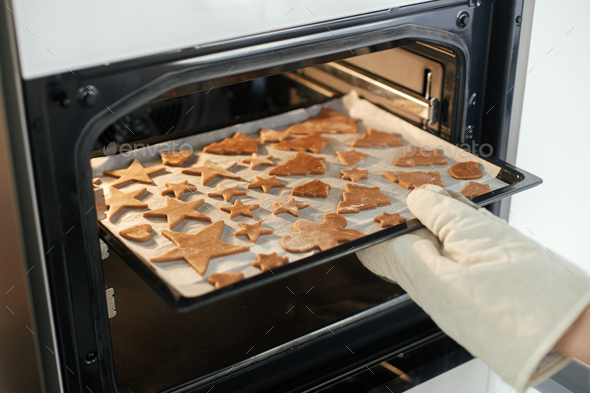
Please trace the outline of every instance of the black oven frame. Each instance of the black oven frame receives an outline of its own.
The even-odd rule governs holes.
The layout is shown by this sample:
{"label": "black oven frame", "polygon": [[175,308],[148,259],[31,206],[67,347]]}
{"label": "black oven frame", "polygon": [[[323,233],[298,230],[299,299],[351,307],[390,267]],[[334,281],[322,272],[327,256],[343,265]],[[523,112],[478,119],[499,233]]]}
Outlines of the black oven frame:
{"label": "black oven frame", "polygon": [[[94,204],[88,159],[99,132],[121,115],[171,88],[190,82],[234,77],[249,71],[272,68],[271,72],[280,72],[308,65],[304,60],[340,52],[343,46],[353,49],[374,43],[410,38],[438,44],[454,49],[461,57],[458,84],[457,123],[462,141],[476,140],[490,143],[499,159],[506,159],[516,79],[523,6],[523,1],[498,0],[493,2],[440,0],[301,27],[252,36],[124,62],[30,80],[21,80],[13,96],[24,112],[26,125],[11,132],[25,132],[30,146],[14,141],[14,154],[31,155],[34,185],[20,185],[21,189],[36,188],[41,241],[45,245],[38,257],[31,256],[28,264],[42,263],[46,269],[52,313],[48,319],[35,309],[39,321],[51,320],[56,333],[54,343],[48,342],[59,356],[60,379],[65,391],[112,391],[116,391],[97,229],[95,217],[89,216]],[[91,84],[101,94],[97,105],[87,106],[77,97]],[[409,301],[388,309],[386,315],[393,316],[410,307],[417,319],[428,319]],[[7,24],[7,35],[1,40],[13,50],[1,54],[14,60],[15,42],[11,24]],[[470,13],[470,21],[464,28],[458,19],[462,12]],[[261,44],[267,44],[267,51],[247,53],[248,49]],[[3,61],[4,67],[19,75],[15,63]],[[27,246],[40,248],[36,239],[25,239]],[[30,286],[34,297],[45,297],[40,289]],[[51,363],[50,355],[44,354],[42,365]],[[1,14],[6,19],[11,18],[4,9]],[[22,88],[22,103],[17,93]],[[28,217],[31,213],[21,212],[21,216]],[[406,332],[413,331],[412,327],[405,326]],[[238,61],[241,67],[233,68]],[[488,108],[496,109],[485,114]]]}

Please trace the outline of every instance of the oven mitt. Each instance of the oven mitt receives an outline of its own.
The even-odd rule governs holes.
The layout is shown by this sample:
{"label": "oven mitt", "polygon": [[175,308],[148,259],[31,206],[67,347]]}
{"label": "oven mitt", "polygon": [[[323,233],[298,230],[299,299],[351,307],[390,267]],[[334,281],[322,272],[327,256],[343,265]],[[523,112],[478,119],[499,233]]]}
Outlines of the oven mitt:
{"label": "oven mitt", "polygon": [[357,253],[362,263],[375,274],[399,283],[419,306],[425,310],[442,330],[471,353],[485,362],[505,381],[521,392],[549,377],[568,363],[569,359],[551,350],[558,340],[572,327],[574,322],[590,304],[590,282],[585,272],[509,226],[506,222],[472,203],[459,194],[431,185],[414,190],[406,199],[410,211],[429,229],[421,229],[395,239],[379,244]]}

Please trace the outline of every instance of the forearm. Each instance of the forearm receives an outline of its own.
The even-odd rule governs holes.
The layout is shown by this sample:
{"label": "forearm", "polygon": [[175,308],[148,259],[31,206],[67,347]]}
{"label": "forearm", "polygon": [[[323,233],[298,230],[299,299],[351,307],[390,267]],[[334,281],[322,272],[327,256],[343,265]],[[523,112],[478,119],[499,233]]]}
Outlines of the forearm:
{"label": "forearm", "polygon": [[563,355],[577,359],[585,364],[590,365],[590,304],[589,304],[586,311],[579,316],[574,325],[557,343],[554,348],[555,350]]}

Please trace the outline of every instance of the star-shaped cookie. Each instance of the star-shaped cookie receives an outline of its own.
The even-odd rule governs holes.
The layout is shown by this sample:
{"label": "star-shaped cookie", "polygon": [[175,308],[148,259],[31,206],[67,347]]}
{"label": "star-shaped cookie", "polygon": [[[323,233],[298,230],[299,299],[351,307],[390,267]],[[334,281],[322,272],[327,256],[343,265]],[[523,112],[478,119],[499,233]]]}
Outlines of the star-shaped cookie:
{"label": "star-shaped cookie", "polygon": [[257,254],[257,260],[251,264],[252,266],[258,268],[263,272],[277,268],[286,264],[289,262],[289,258],[280,256],[275,252],[269,254]]}
{"label": "star-shaped cookie", "polygon": [[294,196],[287,202],[281,202],[277,201],[272,204],[277,207],[272,214],[277,215],[285,213],[288,213],[295,217],[299,217],[299,210],[309,207],[309,204],[305,203],[296,203]]}
{"label": "star-shaped cookie", "polygon": [[130,166],[126,169],[122,169],[109,171],[105,171],[104,174],[105,175],[117,178],[119,179],[114,182],[109,187],[113,188],[134,181],[147,184],[153,184],[152,179],[148,176],[165,171],[165,167],[144,168],[138,160],[134,159]]}
{"label": "star-shaped cookie", "polygon": [[210,259],[227,256],[249,251],[248,247],[229,244],[219,240],[223,232],[225,225],[223,220],[219,220],[209,225],[200,231],[194,234],[180,233],[163,229],[162,234],[176,245],[177,247],[157,257],[150,258],[150,262],[170,262],[184,259],[188,263],[202,276],[206,273]]}
{"label": "star-shaped cookie", "polygon": [[174,194],[175,198],[181,199],[186,191],[192,192],[197,191],[197,187],[188,184],[188,180],[185,180],[179,183],[165,183],[166,189],[162,190],[161,195]]}
{"label": "star-shaped cookie", "polygon": [[262,228],[262,219],[253,224],[248,224],[240,222],[238,224],[242,229],[234,233],[234,237],[242,236],[246,236],[254,243],[256,243],[259,237],[263,235],[269,235],[273,233],[273,230],[268,228]]}
{"label": "star-shaped cookie", "polygon": [[166,197],[166,207],[148,211],[143,213],[143,217],[154,218],[166,218],[170,229],[172,229],[186,219],[190,219],[200,221],[211,222],[211,218],[203,214],[196,211],[194,211],[204,203],[203,199],[185,202],[181,202],[169,197]]}
{"label": "star-shaped cookie", "polygon": [[360,170],[354,167],[351,169],[345,169],[341,170],[342,180],[349,180],[353,182],[356,182],[363,179],[367,179],[368,177],[368,170]]}
{"label": "star-shaped cookie", "polygon": [[380,223],[380,227],[383,228],[392,227],[400,224],[407,221],[404,217],[400,217],[399,213],[395,213],[389,214],[385,212],[382,212],[380,216],[376,216],[373,220]]}
{"label": "star-shaped cookie", "polygon": [[256,176],[254,178],[254,182],[247,185],[247,189],[255,189],[262,188],[263,192],[267,193],[274,187],[280,188],[281,187],[285,187],[285,183],[281,182],[275,180],[276,176],[274,175],[266,179]]}
{"label": "star-shaped cookie", "polygon": [[175,151],[167,152],[165,151],[161,152],[161,157],[163,165],[168,165],[177,167],[181,167],[184,164],[191,158],[193,154],[193,150],[183,150],[179,152]]}
{"label": "star-shaped cookie", "polygon": [[247,205],[243,204],[240,200],[236,200],[233,206],[220,207],[220,210],[225,212],[230,213],[229,220],[239,216],[243,216],[253,218],[253,214],[252,211],[257,209],[261,206],[258,204],[251,204]]}
{"label": "star-shaped cookie", "polygon": [[241,163],[246,164],[250,164],[250,169],[253,170],[257,168],[262,165],[269,166],[275,166],[274,162],[270,160],[274,157],[271,155],[258,155],[257,153],[253,153],[251,157],[250,158],[246,158],[241,160]]}
{"label": "star-shaped cookie", "polygon": [[143,209],[148,208],[148,204],[140,201],[136,199],[147,191],[146,187],[140,189],[125,193],[113,187],[108,193],[105,203],[107,207],[109,207],[108,218],[111,222],[115,216],[125,209]]}
{"label": "star-shaped cookie", "polygon": [[237,164],[237,162],[230,163],[226,168],[216,164],[209,160],[205,160],[202,165],[188,168],[182,170],[181,173],[185,174],[194,175],[201,175],[202,185],[206,185],[211,181],[218,177],[228,178],[236,180],[241,180],[241,177],[236,175],[228,170],[234,168]]}
{"label": "star-shaped cookie", "polygon": [[239,184],[231,187],[224,187],[220,185],[217,185],[218,192],[208,193],[207,196],[213,198],[222,197],[226,202],[230,202],[234,196],[246,196],[248,192],[238,190]]}

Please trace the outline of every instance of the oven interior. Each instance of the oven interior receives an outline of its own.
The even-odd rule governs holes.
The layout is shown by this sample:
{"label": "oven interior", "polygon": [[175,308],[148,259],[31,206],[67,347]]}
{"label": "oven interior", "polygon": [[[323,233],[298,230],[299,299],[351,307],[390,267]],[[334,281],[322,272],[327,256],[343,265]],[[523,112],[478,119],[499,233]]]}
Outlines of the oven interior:
{"label": "oven interior", "polygon": [[[311,343],[318,331],[343,328],[346,324],[337,322],[356,318],[377,307],[395,303],[405,293],[396,284],[384,281],[366,270],[353,254],[233,297],[228,298],[187,313],[177,313],[140,277],[124,261],[124,254],[112,249],[103,264],[105,286],[115,292],[107,301],[117,314],[109,320],[114,367],[118,388],[123,392],[166,391],[193,381],[228,377],[238,372],[232,365],[241,364],[244,368],[251,364],[279,358],[282,354]],[[172,89],[120,118],[104,130],[96,142],[93,157],[111,154],[188,135],[199,133],[320,103],[343,95],[354,89],[364,98],[410,123],[453,143],[462,142],[460,107],[464,98],[460,91],[459,56],[451,49],[420,41],[402,40],[343,52],[328,58],[309,62],[312,66],[281,73],[273,73],[271,68],[264,76],[253,79],[249,76],[235,78],[231,81],[189,84]],[[316,359],[307,359],[304,371],[310,380],[322,381],[331,373],[325,362],[332,364],[336,373],[341,367],[336,359],[325,359],[316,354]],[[385,355],[403,339],[388,332],[376,352]],[[436,328],[426,320],[414,321],[427,334],[434,334]],[[362,332],[357,347],[368,346],[366,336],[380,333]],[[276,369],[276,380],[288,377],[281,371]],[[354,364],[354,359],[348,359],[346,365]]]}
{"label": "oven interior", "polygon": [[169,140],[173,136],[185,136],[317,104],[343,95],[355,89],[360,96],[393,113],[412,124],[452,142],[459,142],[461,137],[454,132],[456,100],[460,97],[456,94],[458,57],[452,50],[437,45],[411,40],[401,40],[343,52],[332,56],[335,61],[320,59],[308,61],[316,65],[287,72],[275,74],[268,70],[269,75],[252,79],[252,75],[243,75],[244,81],[217,80],[209,86],[201,82],[178,87],[167,92],[127,114],[108,127],[97,140],[93,157],[114,152],[124,144],[132,144],[139,141],[151,143]]}

